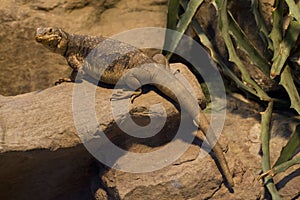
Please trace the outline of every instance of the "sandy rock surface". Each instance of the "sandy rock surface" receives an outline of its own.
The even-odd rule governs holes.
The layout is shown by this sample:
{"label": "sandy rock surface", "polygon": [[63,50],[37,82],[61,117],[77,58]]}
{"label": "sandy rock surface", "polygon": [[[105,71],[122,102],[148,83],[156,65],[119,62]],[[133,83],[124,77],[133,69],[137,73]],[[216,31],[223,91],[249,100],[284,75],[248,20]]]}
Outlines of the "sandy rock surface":
{"label": "sandy rock surface", "polygon": [[0,87],[0,94],[5,95],[14,95],[34,91],[52,86],[54,81],[66,75],[70,70],[66,63],[65,59],[60,56],[52,53],[35,42],[34,35],[36,28],[43,26],[57,26],[63,28],[70,33],[111,36],[134,28],[151,27],[165,27],[167,7],[167,0],[99,0],[55,0],[51,1],[41,0],[30,1],[24,0],[2,0],[0,10],[0,43],[3,48],[0,49],[0,64],[1,68],[0,79],[0,84],[6,87]]}

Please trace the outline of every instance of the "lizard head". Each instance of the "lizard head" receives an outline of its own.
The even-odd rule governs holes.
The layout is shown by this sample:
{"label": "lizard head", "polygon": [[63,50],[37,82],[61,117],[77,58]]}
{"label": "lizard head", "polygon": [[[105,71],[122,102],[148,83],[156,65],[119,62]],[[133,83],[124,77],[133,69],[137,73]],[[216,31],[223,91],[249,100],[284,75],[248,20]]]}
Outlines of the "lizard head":
{"label": "lizard head", "polygon": [[67,33],[62,30],[62,29],[55,27],[44,27],[40,28],[37,28],[35,35],[35,37],[36,41],[42,44],[46,47],[52,51],[56,53],[64,54],[66,50],[67,46]]}

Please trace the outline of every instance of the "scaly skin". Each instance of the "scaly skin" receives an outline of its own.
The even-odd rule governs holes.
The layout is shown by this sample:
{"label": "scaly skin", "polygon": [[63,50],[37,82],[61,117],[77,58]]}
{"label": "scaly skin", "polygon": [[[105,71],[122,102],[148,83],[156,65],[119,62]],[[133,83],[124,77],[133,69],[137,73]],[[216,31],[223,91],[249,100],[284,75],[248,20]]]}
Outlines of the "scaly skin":
{"label": "scaly skin", "polygon": [[221,147],[212,131],[208,134],[210,126],[207,119],[199,106],[197,101],[190,93],[172,73],[161,67],[151,58],[147,56],[137,49],[128,44],[98,36],[90,36],[70,34],[59,28],[53,27],[48,27],[44,28],[38,28],[35,35],[36,41],[42,44],[53,52],[60,54],[65,57],[68,63],[73,70],[70,78],[66,78],[60,79],[57,83],[66,82],[64,81],[74,82],[77,74],[79,71],[88,75],[95,79],[108,84],[115,84],[121,80],[121,84],[134,90],[145,84],[152,83],[163,93],[175,101],[181,102],[182,109],[188,113],[193,118],[195,123],[203,132],[206,135],[207,141],[211,144],[217,143],[213,147],[213,151],[216,157],[229,186],[233,187],[234,183]]}

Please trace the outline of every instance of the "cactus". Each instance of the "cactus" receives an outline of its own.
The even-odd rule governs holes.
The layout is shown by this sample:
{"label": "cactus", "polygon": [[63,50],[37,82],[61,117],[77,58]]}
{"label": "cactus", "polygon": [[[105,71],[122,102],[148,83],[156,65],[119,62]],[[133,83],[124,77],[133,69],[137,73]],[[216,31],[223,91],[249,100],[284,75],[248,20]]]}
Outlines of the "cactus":
{"label": "cactus", "polygon": [[[251,8],[262,43],[267,52],[265,56],[255,47],[234,18],[227,6],[227,0],[211,0],[210,3],[214,6],[217,13],[218,27],[227,50],[229,57],[227,61],[234,63],[241,73],[241,77],[238,77],[227,65],[222,56],[219,55],[209,38],[205,33],[198,21],[193,18],[203,1],[191,0],[169,0],[168,21],[167,28],[179,31],[182,35],[187,30],[188,26],[192,27],[201,44],[206,47],[213,61],[221,68],[223,73],[233,81],[240,89],[258,97],[259,100],[268,104],[267,108],[262,114],[261,124],[262,126],[261,134],[262,150],[262,175],[258,178],[263,178],[266,187],[274,199],[281,199],[273,181],[273,176],[300,162],[300,157],[293,157],[296,149],[300,147],[300,124],[296,127],[282,151],[278,159],[272,167],[270,163],[270,154],[272,153],[269,148],[270,132],[273,108],[274,104],[278,101],[279,97],[270,97],[268,94],[250,75],[244,64],[238,56],[236,48],[244,52],[252,63],[271,80],[279,77],[280,81],[278,84],[283,86],[289,97],[291,107],[300,115],[300,99],[297,80],[293,75],[291,64],[289,61],[292,56],[292,51],[297,48],[297,40],[299,40],[300,28],[300,3],[293,0],[275,0],[272,11],[272,27],[267,27],[266,22],[262,14],[260,0],[251,0]],[[169,49],[176,49],[181,37],[170,40],[170,36],[166,35],[166,41],[174,41],[173,43],[168,42],[164,45],[169,45]],[[285,14],[285,7],[289,10],[288,15]],[[179,17],[179,10],[185,12]],[[294,64],[294,68],[300,68],[299,65]],[[172,53],[168,53],[167,58],[171,57]],[[284,28],[284,23],[288,23],[286,28]],[[286,17],[291,20],[285,21]],[[268,54],[272,56],[266,56]]]}

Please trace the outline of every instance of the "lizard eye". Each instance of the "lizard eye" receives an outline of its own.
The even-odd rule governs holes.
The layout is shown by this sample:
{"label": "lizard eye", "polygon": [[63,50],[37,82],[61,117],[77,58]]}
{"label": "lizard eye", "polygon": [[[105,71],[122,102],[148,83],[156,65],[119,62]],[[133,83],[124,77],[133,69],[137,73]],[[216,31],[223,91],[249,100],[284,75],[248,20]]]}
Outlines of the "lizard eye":
{"label": "lizard eye", "polygon": [[49,33],[52,33],[53,31],[53,29],[51,27],[49,30]]}

